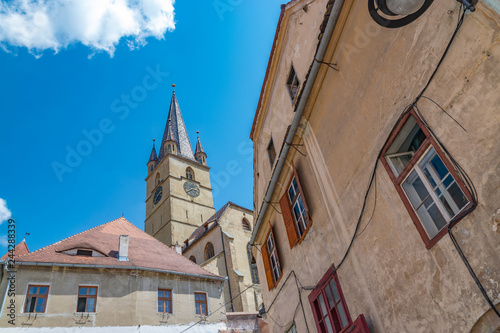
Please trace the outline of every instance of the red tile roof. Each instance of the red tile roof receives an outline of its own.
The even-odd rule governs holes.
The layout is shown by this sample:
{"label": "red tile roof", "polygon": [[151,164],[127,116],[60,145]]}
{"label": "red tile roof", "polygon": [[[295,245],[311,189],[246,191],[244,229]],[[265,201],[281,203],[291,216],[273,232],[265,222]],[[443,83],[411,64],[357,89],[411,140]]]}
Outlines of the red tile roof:
{"label": "red tile roof", "polygon": [[[53,263],[66,264],[108,266],[117,266],[127,268],[138,268],[155,269],[183,274],[191,274],[204,276],[208,278],[221,278],[206,270],[179,254],[169,247],[148,234],[139,229],[127,220],[122,217],[85,231],[33,252],[22,255],[16,256],[16,262]],[[129,242],[128,261],[119,261],[117,257],[119,249],[119,241],[120,235],[129,235]],[[100,252],[105,257],[95,257],[61,253],[72,249],[90,249]]]}
{"label": "red tile roof", "polygon": [[[30,252],[28,248],[27,244],[24,239],[22,241],[15,246],[13,254],[14,255],[14,259],[17,259],[18,256],[26,254]],[[4,261],[8,258],[9,252],[5,253],[0,259],[0,260]]]}

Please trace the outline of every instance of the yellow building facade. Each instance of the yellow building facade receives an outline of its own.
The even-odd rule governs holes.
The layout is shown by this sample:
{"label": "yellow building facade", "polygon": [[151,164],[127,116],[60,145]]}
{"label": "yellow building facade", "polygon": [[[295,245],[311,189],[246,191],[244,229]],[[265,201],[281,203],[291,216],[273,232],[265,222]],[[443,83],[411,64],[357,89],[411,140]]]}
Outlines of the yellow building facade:
{"label": "yellow building facade", "polygon": [[500,81],[500,20],[498,1],[478,2],[473,13],[455,0],[435,2],[414,22],[392,30],[374,22],[366,0],[324,1],[291,1],[283,6],[251,134],[254,144],[254,199],[255,225],[250,243],[258,266],[264,302],[272,332],[497,332],[500,327],[498,312],[500,299],[499,210],[500,194],[498,85]]}

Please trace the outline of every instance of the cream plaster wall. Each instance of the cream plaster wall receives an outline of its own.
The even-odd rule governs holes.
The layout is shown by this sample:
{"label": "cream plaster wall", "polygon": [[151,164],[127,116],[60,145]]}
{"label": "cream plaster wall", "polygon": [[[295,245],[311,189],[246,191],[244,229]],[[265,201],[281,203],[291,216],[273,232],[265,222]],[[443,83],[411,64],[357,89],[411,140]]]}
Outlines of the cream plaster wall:
{"label": "cream plaster wall", "polygon": [[[76,327],[155,325],[184,324],[200,320],[202,317],[195,314],[194,292],[206,292],[208,296],[208,306],[212,316],[204,317],[207,322],[218,322],[226,320],[224,312],[215,310],[224,304],[222,285],[223,281],[190,278],[136,270],[122,270],[51,267],[36,267],[18,266],[15,282],[16,327]],[[45,313],[31,314],[24,314],[23,310],[28,284],[41,284],[50,286]],[[76,313],[78,285],[93,285],[98,286],[97,306],[95,313]],[[171,289],[173,296],[173,314],[161,314],[157,312],[157,288]],[[4,306],[3,313],[0,322],[0,327],[12,327],[8,322],[8,309]],[[3,297],[7,284],[7,274],[1,282],[1,293]],[[10,303],[10,297],[7,297],[6,305]]]}

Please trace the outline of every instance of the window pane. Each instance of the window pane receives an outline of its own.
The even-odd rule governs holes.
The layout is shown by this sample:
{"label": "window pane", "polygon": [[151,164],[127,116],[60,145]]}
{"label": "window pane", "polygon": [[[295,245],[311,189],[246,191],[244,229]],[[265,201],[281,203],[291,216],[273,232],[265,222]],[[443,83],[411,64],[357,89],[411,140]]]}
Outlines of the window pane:
{"label": "window pane", "polygon": [[340,296],[338,292],[336,284],[334,279],[333,278],[330,282],[330,288],[332,289],[334,297],[335,303],[336,303],[340,300]]}
{"label": "window pane", "polygon": [[205,300],[206,299],[206,295],[202,293],[201,295],[200,293],[200,300]]}
{"label": "window pane", "polygon": [[465,195],[456,182],[454,182],[448,189],[448,191],[455,204],[456,204],[459,210],[463,208],[469,201]]}
{"label": "window pane", "polygon": [[89,295],[96,295],[96,289],[98,288],[89,288],[88,291],[89,291]]}
{"label": "window pane", "polygon": [[80,295],[87,295],[87,288],[80,288]]}
{"label": "window pane", "polygon": [[158,312],[163,312],[163,301],[160,301],[159,299],[158,304]]}
{"label": "window pane", "polygon": [[43,303],[42,305],[38,305],[37,303],[36,308],[36,312],[43,312]]}
{"label": "window pane", "polygon": [[95,310],[95,299],[93,298],[88,298],[87,301],[87,312],[94,312]]}
{"label": "window pane", "polygon": [[323,296],[321,294],[318,298],[321,309],[321,317],[323,317],[328,313],[325,305]]}
{"label": "window pane", "polygon": [[163,297],[164,293],[163,290],[158,290],[158,297]]}
{"label": "window pane", "polygon": [[165,304],[165,312],[170,313],[171,313],[171,303],[170,301],[166,301]]}
{"label": "window pane", "polygon": [[346,327],[348,324],[348,322],[342,302],[338,304],[337,308],[340,318],[342,326],[342,328]]}
{"label": "window pane", "polygon": [[325,289],[325,291],[327,298],[329,306],[330,309],[334,307],[335,303],[333,299],[332,292],[331,294],[331,289],[327,286]]}
{"label": "window pane", "polygon": [[167,298],[171,298],[171,294],[170,291],[165,291],[165,297]]}
{"label": "window pane", "polygon": [[85,312],[86,304],[86,298],[78,298],[77,308],[77,312]]}
{"label": "window pane", "polygon": [[418,214],[424,227],[427,231],[430,238],[434,237],[447,223],[446,221],[433,201],[430,196],[424,203],[417,211]]}
{"label": "window pane", "polygon": [[47,294],[47,287],[40,287],[39,294]]}
{"label": "window pane", "polygon": [[418,175],[416,171],[413,171],[408,178],[403,184],[403,188],[407,195],[410,201],[415,208],[419,207],[423,200],[428,197],[429,194],[422,181]]}
{"label": "window pane", "polygon": [[329,317],[327,316],[324,321],[326,325],[327,331],[329,333],[334,333],[333,329],[331,325]]}
{"label": "window pane", "polygon": [[29,290],[29,294],[37,294],[38,287],[30,287]]}
{"label": "window pane", "polygon": [[204,303],[202,303],[201,306],[202,314],[205,314],[206,316],[207,312],[207,305]]}
{"label": "window pane", "polygon": [[[433,167],[439,177],[440,180],[444,178],[448,173],[448,170],[442,161],[436,153],[432,159],[431,159],[430,163]],[[434,151],[433,149],[430,151]]]}
{"label": "window pane", "polygon": [[199,300],[199,294],[195,293],[195,300]]}
{"label": "window pane", "polygon": [[198,315],[202,314],[200,312],[200,309],[199,304],[196,304],[196,314]]}

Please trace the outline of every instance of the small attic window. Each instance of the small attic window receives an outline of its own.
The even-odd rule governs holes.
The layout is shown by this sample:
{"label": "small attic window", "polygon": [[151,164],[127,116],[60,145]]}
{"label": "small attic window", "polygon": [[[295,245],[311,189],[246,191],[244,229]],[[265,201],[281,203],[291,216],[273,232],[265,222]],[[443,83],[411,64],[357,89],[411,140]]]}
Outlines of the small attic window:
{"label": "small attic window", "polygon": [[287,85],[286,83],[291,99],[292,103],[294,103],[297,96],[298,91],[300,82],[299,81],[293,65],[292,64],[287,80]]}
{"label": "small attic window", "polygon": [[243,230],[250,231],[251,231],[251,228],[249,223],[247,219],[245,218],[243,218],[242,223]]}
{"label": "small attic window", "polygon": [[92,257],[93,252],[94,251],[90,250],[77,249],[76,255],[84,256],[88,256]]}

